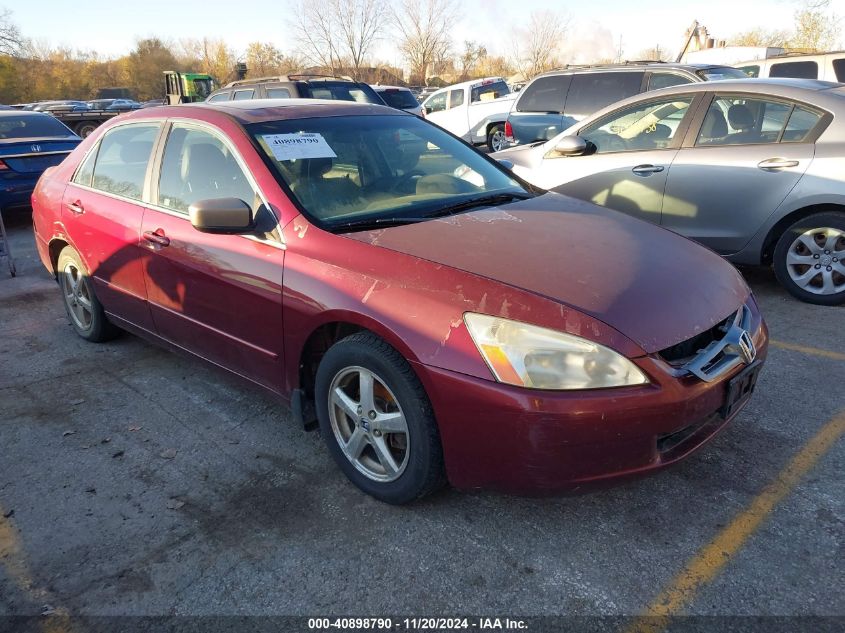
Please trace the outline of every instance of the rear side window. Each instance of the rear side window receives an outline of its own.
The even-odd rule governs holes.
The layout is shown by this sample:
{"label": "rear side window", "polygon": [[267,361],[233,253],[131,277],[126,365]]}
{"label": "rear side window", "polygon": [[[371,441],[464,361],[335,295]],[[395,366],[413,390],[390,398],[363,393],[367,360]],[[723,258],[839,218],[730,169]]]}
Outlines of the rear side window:
{"label": "rear side window", "polygon": [[643,77],[643,72],[596,72],[574,75],[565,106],[564,114],[579,120],[612,103],[639,93],[641,88]]}
{"label": "rear side window", "polygon": [[458,89],[450,91],[449,96],[449,109],[462,105],[464,102],[464,89]]}
{"label": "rear side window", "polygon": [[538,78],[523,89],[517,105],[517,111],[524,112],[562,112],[571,80],[571,75],[559,75]]}
{"label": "rear side window", "polygon": [[91,186],[97,153],[99,149],[99,145],[97,145],[91,149],[81,164],[78,168],[76,173],[72,179],[74,183],[86,186]]}
{"label": "rear side window", "polygon": [[92,187],[105,192],[137,200],[141,200],[148,163],[154,143],[159,131],[159,124],[133,124],[117,127],[107,132],[101,141],[93,173]]}
{"label": "rear side window", "polygon": [[682,75],[674,73],[656,72],[657,73],[652,73],[649,79],[649,90],[654,90],[667,87],[685,84],[692,83],[691,79]]}
{"label": "rear side window", "polygon": [[267,88],[266,93],[268,98],[290,98],[292,93],[286,88],[277,87],[275,88]]}
{"label": "rear side window", "polygon": [[471,103],[492,100],[506,95],[510,93],[510,89],[505,81],[502,80],[498,81],[494,81],[472,88],[471,93]]}
{"label": "rear side window", "polygon": [[814,79],[818,79],[818,64],[814,61],[798,61],[794,62],[782,62],[772,64],[769,73],[769,77],[795,78]]}
{"label": "rear side window", "polygon": [[832,63],[837,81],[841,83],[845,83],[845,58],[833,59]]}
{"label": "rear side window", "polygon": [[239,90],[234,92],[233,100],[247,100],[252,99],[254,94],[254,89],[248,90]]}
{"label": "rear side window", "polygon": [[229,92],[222,92],[224,93],[219,93],[212,96],[207,100],[210,102],[216,102],[227,101],[230,99],[231,93]]}
{"label": "rear side window", "polygon": [[800,106],[796,106],[790,117],[783,134],[782,142],[804,142],[822,118],[822,114]]}

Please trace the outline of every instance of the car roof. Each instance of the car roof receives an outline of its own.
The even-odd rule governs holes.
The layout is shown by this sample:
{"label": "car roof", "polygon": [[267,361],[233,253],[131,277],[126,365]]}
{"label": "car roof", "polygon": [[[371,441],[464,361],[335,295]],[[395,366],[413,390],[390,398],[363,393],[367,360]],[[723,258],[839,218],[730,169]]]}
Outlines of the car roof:
{"label": "car roof", "polygon": [[387,85],[371,85],[371,88],[378,92],[388,90],[402,90],[410,92],[410,89],[406,87]]}
{"label": "car roof", "polygon": [[730,79],[678,85],[660,89],[640,94],[675,93],[698,91],[725,90],[724,89],[764,93],[775,95],[789,96],[790,92],[820,91],[841,88],[843,84],[811,79],[785,78],[749,78],[745,79]]}
{"label": "car roof", "polygon": [[8,110],[4,109],[0,112],[0,117],[20,116],[22,115],[27,116],[44,117],[48,117],[52,119],[56,119],[49,114],[39,111],[25,110],[13,108]]}
{"label": "car roof", "polygon": [[574,65],[555,69],[537,76],[554,76],[559,75],[603,71],[669,70],[683,70],[696,71],[705,69],[730,67],[726,64],[664,62],[658,61],[644,61],[640,62],[632,62],[609,64],[583,65]]}
{"label": "car roof", "polygon": [[157,116],[167,117],[190,116],[190,110],[215,111],[223,113],[243,124],[277,120],[346,116],[381,115],[414,116],[384,105],[360,103],[338,100],[314,99],[282,99],[259,99],[218,102],[203,102],[150,108],[135,111],[126,118]]}

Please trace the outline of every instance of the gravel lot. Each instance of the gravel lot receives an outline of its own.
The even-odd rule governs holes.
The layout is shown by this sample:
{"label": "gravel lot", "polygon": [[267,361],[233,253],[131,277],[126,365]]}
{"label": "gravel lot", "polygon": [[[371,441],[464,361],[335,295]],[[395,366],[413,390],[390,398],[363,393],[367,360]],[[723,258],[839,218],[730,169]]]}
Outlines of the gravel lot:
{"label": "gravel lot", "polygon": [[[777,286],[769,270],[744,271],[760,301],[774,342],[755,397],[734,423],[701,452],[660,475],[602,492],[573,497],[530,499],[444,491],[411,507],[387,507],[359,493],[334,466],[317,433],[303,433],[274,399],[194,360],[171,354],[129,335],[104,345],[90,345],[72,334],[56,287],[37,259],[27,214],[7,216],[19,272],[14,280],[0,269],[0,615],[32,615],[43,611],[95,615],[251,614],[290,615],[560,615],[634,615],[642,612],[737,515],[746,511],[817,432],[845,411],[845,310],[799,304]],[[724,552],[721,569],[686,593],[679,612],[706,615],[844,615],[845,449],[840,423],[813,465],[734,550]]]}

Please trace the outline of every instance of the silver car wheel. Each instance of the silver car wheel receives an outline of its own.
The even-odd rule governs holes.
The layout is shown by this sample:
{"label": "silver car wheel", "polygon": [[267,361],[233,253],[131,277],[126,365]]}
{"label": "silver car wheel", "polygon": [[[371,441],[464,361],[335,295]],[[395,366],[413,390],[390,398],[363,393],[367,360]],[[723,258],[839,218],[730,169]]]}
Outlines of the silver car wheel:
{"label": "silver car wheel", "polygon": [[786,267],[791,280],[802,289],[813,294],[830,295],[845,291],[845,232],[831,227],[809,229],[797,237],[790,246],[786,259]]}
{"label": "silver car wheel", "polygon": [[390,482],[400,478],[408,463],[410,439],[407,422],[397,399],[383,380],[372,371],[362,367],[354,366],[344,369],[336,374],[331,383],[328,396],[329,421],[336,440],[343,453],[356,469],[370,479],[379,482]]}
{"label": "silver car wheel", "polygon": [[90,288],[86,277],[72,262],[68,262],[63,269],[62,285],[64,298],[67,305],[69,314],[77,326],[85,331],[91,327],[93,319],[93,311]]}
{"label": "silver car wheel", "polygon": [[507,142],[505,134],[501,129],[497,129],[491,136],[490,143],[492,150],[495,152],[501,151],[507,147]]}

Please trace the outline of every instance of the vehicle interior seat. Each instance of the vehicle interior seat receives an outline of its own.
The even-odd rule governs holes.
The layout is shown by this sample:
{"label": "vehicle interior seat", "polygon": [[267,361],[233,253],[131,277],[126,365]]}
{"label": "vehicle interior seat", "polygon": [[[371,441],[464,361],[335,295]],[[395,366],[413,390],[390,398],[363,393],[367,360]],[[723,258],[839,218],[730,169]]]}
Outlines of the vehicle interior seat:
{"label": "vehicle interior seat", "polygon": [[238,185],[235,175],[240,173],[238,169],[232,170],[232,159],[227,157],[217,145],[210,143],[197,143],[186,146],[184,150],[181,167],[182,187],[182,200],[188,205],[199,200],[229,197],[241,198],[248,204],[252,205],[254,196],[243,187]]}
{"label": "vehicle interior seat", "polygon": [[698,144],[703,145],[717,144],[728,135],[728,127],[726,119],[724,115],[716,105],[710,107],[705,117],[699,136]]}
{"label": "vehicle interior seat", "polygon": [[328,215],[336,213],[338,209],[347,206],[354,206],[356,202],[361,201],[361,189],[348,175],[337,177],[325,177],[333,169],[333,160],[329,158],[300,159],[301,166],[298,177],[291,185],[292,192],[302,200],[304,206],[315,210],[318,216],[322,210]]}
{"label": "vehicle interior seat", "polygon": [[761,138],[759,133],[755,128],[755,119],[750,109],[745,104],[733,104],[728,110],[728,121],[731,127],[738,131],[729,135],[729,143],[747,143],[760,142]]}

